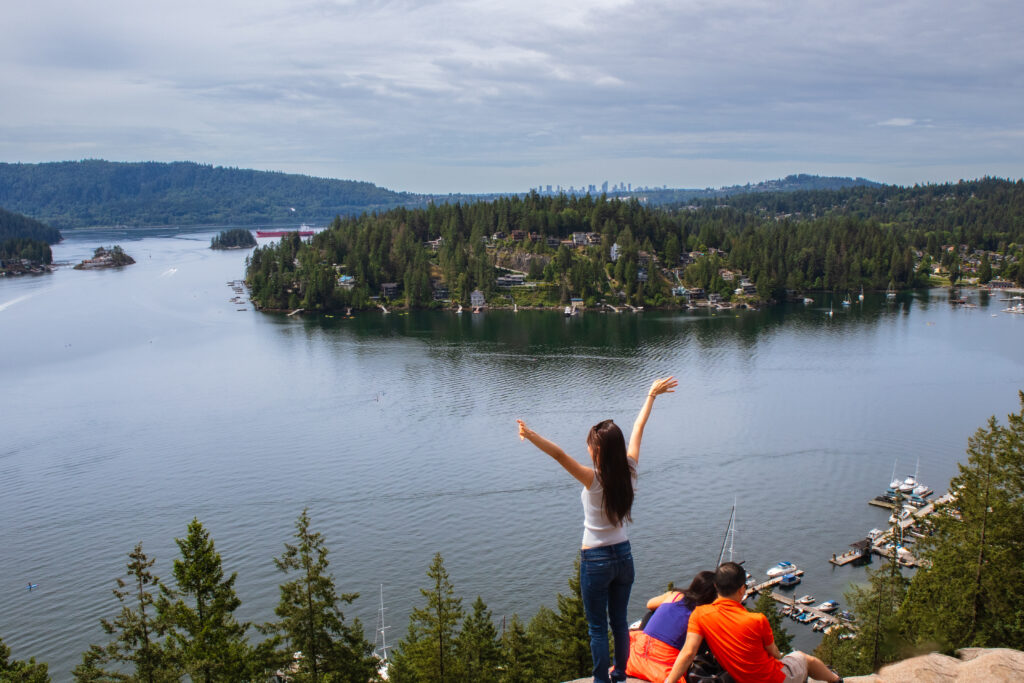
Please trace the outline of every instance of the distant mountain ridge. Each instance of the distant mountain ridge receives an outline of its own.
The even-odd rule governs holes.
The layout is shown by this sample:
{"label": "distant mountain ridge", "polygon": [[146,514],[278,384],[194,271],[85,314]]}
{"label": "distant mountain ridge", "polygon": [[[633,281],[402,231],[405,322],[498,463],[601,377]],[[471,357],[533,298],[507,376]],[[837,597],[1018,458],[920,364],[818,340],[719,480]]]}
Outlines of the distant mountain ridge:
{"label": "distant mountain ridge", "polygon": [[0,207],[27,215],[62,229],[96,226],[215,225],[296,224],[302,222],[328,222],[332,217],[425,202],[424,196],[390,191],[368,182],[329,179],[275,172],[219,167],[191,162],[111,162],[98,159],[34,164],[0,163]]}
{"label": "distant mountain ridge", "polygon": [[[0,207],[29,216],[61,230],[95,226],[296,225],[300,223],[324,224],[338,215],[349,215],[400,207],[417,208],[430,202],[443,203],[484,201],[527,193],[460,194],[432,195],[387,190],[369,182],[321,178],[295,174],[214,166],[190,162],[116,162],[91,160],[38,163],[0,163]],[[650,205],[674,204],[746,194],[828,190],[884,186],[863,178],[829,177],[801,174],[752,184],[700,189],[647,189],[608,193],[608,197],[633,197]]]}

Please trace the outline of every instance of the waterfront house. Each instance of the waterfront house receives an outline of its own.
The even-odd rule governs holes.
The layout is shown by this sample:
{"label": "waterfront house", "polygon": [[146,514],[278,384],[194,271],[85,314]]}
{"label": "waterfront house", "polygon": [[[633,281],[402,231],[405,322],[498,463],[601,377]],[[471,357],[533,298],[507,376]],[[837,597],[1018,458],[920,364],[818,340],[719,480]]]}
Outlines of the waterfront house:
{"label": "waterfront house", "polygon": [[485,299],[483,293],[478,289],[471,292],[470,297],[470,302],[471,306],[475,309],[482,308],[485,304]]}
{"label": "waterfront house", "polygon": [[393,299],[398,296],[399,288],[398,284],[393,282],[381,284],[381,296],[386,299]]}

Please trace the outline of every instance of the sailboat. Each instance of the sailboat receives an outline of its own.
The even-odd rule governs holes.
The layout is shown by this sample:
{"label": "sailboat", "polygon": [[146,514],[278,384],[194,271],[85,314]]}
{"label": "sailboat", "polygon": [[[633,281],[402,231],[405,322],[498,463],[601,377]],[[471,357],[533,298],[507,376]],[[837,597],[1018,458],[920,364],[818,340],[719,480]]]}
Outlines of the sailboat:
{"label": "sailboat", "polygon": [[380,604],[378,612],[376,635],[374,645],[373,656],[378,660],[377,671],[378,677],[383,680],[387,681],[389,677],[389,668],[388,651],[389,647],[386,643],[386,630],[391,627],[385,625],[384,619],[383,584],[380,584]]}
{"label": "sailboat", "polygon": [[863,287],[862,285],[861,290],[859,296],[859,302],[863,302],[865,298]]}

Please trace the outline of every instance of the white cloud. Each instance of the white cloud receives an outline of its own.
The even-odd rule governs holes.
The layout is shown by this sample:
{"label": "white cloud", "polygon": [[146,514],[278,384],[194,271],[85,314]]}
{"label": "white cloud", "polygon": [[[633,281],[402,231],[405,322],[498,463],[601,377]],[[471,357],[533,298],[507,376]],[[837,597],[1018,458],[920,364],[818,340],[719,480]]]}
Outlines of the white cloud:
{"label": "white cloud", "polygon": [[886,120],[878,122],[877,126],[902,127],[908,127],[913,126],[918,122],[912,118],[891,118]]}
{"label": "white cloud", "polygon": [[[731,170],[747,164],[753,181],[769,167],[798,172],[823,167],[930,169],[1006,164],[1013,157],[1024,167],[1024,141],[1008,132],[1019,128],[1015,113],[1024,107],[1024,15],[1013,2],[963,3],[867,0],[852,6],[808,0],[799,4],[748,0],[609,0],[552,4],[544,0],[297,0],[106,2],[39,0],[10,7],[0,56],[0,153],[6,161],[34,161],[95,156],[116,159],[182,159],[370,179],[403,190],[525,189],[516,168],[528,168],[533,182],[578,183],[586,179],[557,177],[578,160],[596,175],[614,177],[629,158],[667,175],[635,182],[675,184],[692,175],[670,170],[703,158],[728,160]],[[928,112],[929,118],[894,117],[880,121],[868,112]]]}

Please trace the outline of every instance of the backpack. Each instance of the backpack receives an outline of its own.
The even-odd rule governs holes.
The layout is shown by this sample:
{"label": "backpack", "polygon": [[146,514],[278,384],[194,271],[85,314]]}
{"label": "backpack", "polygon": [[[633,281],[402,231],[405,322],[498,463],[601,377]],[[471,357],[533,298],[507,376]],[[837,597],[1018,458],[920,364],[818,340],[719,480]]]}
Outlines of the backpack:
{"label": "backpack", "polygon": [[706,641],[704,641],[694,659],[686,676],[687,683],[735,683],[733,677],[717,662]]}

